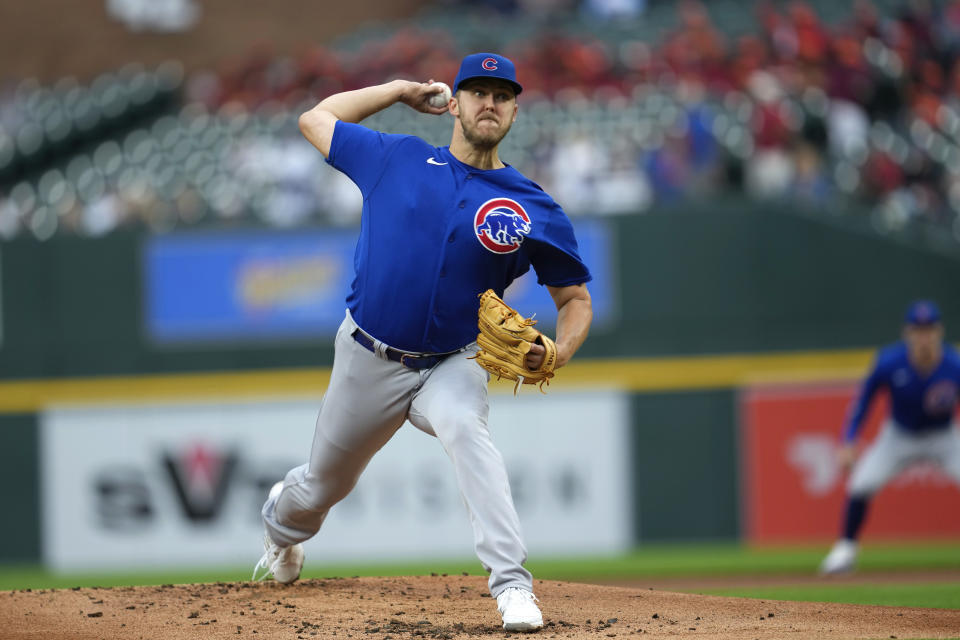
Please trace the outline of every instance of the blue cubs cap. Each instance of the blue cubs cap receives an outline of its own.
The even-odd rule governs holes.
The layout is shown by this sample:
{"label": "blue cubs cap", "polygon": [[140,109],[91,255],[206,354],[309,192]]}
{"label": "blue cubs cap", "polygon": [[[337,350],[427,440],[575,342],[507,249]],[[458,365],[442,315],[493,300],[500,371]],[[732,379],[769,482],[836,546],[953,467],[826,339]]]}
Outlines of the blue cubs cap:
{"label": "blue cubs cap", "polygon": [[516,80],[515,66],[508,58],[492,53],[476,53],[464,57],[454,83],[453,92],[458,91],[462,83],[468,80],[478,78],[496,78],[504,80],[511,84],[517,95],[521,93],[522,87]]}
{"label": "blue cubs cap", "polygon": [[938,323],[941,317],[939,309],[934,302],[927,300],[919,300],[910,304],[905,315],[905,323],[913,325],[930,325]]}

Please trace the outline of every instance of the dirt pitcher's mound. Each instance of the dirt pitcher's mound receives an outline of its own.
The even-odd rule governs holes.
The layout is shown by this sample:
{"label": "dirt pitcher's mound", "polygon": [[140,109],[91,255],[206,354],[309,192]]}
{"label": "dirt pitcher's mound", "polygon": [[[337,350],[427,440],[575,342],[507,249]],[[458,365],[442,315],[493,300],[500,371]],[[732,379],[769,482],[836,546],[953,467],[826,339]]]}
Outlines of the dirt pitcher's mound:
{"label": "dirt pitcher's mound", "polygon": [[[112,639],[254,638],[259,639],[365,638],[381,640],[518,636],[502,630],[494,599],[489,597],[483,576],[433,576],[429,577],[331,579],[302,581],[287,587],[274,583],[236,583],[0,592],[0,637],[11,639],[39,638]],[[536,587],[546,623],[541,638],[605,638],[610,637],[751,639],[760,638],[941,638],[960,635],[960,611],[753,600],[683,594],[645,589],[537,581]]]}

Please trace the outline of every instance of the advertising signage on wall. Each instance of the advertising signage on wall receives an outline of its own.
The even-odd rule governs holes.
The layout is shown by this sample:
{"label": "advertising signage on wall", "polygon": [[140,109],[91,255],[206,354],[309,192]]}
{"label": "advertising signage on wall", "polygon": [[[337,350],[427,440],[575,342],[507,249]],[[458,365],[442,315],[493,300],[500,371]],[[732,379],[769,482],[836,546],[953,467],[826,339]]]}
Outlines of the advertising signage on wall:
{"label": "advertising signage on wall", "polygon": [[352,244],[355,234],[340,232],[278,233],[198,233],[152,237],[146,243],[144,253],[145,322],[148,335],[154,342],[220,342],[247,339],[279,339],[334,334],[344,315],[343,302],[346,297],[352,275]]}
{"label": "advertising signage on wall", "polygon": [[[746,538],[755,543],[823,542],[836,538],[840,532],[847,477],[836,462],[841,429],[857,388],[848,383],[818,385],[760,386],[745,391],[740,398],[743,528]],[[920,462],[905,470],[877,494],[871,505],[863,532],[863,540],[960,538],[960,491],[948,476],[933,464]],[[868,417],[867,425],[857,440],[862,444],[873,442],[887,413],[884,397],[876,400]]]}
{"label": "advertising signage on wall", "polygon": [[[332,338],[344,316],[345,303],[354,274],[353,264],[357,230],[300,230],[295,233],[274,231],[201,233],[156,235],[145,242],[143,260],[145,333],[156,344],[257,342],[310,338]],[[612,243],[608,227],[596,221],[586,221],[576,226],[581,252],[595,277],[590,286],[597,329],[611,323],[615,312]],[[547,325],[554,320],[555,308],[546,289],[538,286],[532,269],[509,288],[505,298],[529,316],[536,313]]]}
{"label": "advertising signage on wall", "polygon": [[[63,570],[253,565],[260,556],[263,531],[258,513],[268,490],[287,470],[307,460],[317,408],[315,399],[302,401],[51,409],[41,415],[43,560],[51,569]],[[620,552],[632,545],[632,521],[629,473],[629,402],[622,393],[592,392],[553,395],[548,403],[536,396],[491,396],[491,432],[507,463],[513,493],[531,554]],[[406,424],[371,462],[351,495],[333,508],[320,533],[306,544],[307,562],[394,560],[473,556],[472,532],[449,461],[437,440]],[[590,455],[582,455],[588,438]]]}

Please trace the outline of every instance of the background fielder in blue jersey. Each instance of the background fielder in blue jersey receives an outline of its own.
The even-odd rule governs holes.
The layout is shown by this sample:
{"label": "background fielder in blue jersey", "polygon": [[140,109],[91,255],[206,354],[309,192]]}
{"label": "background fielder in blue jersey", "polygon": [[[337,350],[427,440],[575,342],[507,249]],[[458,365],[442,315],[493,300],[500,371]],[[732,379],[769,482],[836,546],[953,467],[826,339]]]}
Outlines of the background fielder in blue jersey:
{"label": "background fielder in blue jersey", "polygon": [[[522,566],[527,556],[502,457],[493,444],[487,426],[487,373],[469,357],[476,354],[478,295],[489,288],[501,295],[509,284],[532,267],[557,306],[557,367],[565,365],[585,339],[593,316],[586,284],[592,277],[578,253],[572,225],[560,207],[542,189],[499,158],[498,146],[518,116],[517,95],[522,91],[512,61],[496,54],[479,52],[463,59],[449,102],[440,108],[430,106],[427,99],[439,90],[429,84],[401,80],[331,96],[300,117],[301,132],[334,166],[352,179],[363,195],[363,211],[346,316],[337,336],[331,380],[320,409],[308,464],[293,469],[270,493],[262,511],[266,532],[266,552],[257,567],[284,584],[298,579],[303,562],[302,542],[316,534],[330,508],[350,492],[369,460],[406,421],[438,439],[452,462],[473,529],[476,554],[490,574],[489,587],[507,630],[528,631],[543,627],[530,573]],[[451,145],[437,148],[414,136],[380,134],[356,123],[398,101],[434,117],[449,112],[454,117]],[[536,369],[544,357],[544,348],[533,343],[525,364]]]}
{"label": "background fielder in blue jersey", "polygon": [[[820,566],[824,574],[847,572],[853,569],[857,554],[857,542],[866,514],[870,498],[898,473],[916,461],[932,461],[937,463],[960,485],[960,437],[953,421],[960,393],[960,354],[944,340],[944,331],[938,306],[930,301],[918,301],[910,305],[906,313],[902,340],[881,350],[852,407],[843,434],[844,445],[840,455],[843,466],[852,467],[847,489],[848,496],[842,535]],[[877,439],[855,464],[855,443],[871,401],[882,388],[890,394],[890,415]]]}

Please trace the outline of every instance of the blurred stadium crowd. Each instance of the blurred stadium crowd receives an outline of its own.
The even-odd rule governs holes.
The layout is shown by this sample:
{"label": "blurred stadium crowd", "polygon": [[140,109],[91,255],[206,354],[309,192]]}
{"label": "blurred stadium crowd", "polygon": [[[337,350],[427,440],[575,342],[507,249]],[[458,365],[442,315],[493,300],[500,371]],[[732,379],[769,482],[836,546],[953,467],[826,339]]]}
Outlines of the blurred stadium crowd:
{"label": "blurred stadium crowd", "polygon": [[[118,228],[143,227],[160,232],[180,226],[258,224],[286,227],[314,223],[354,225],[360,213],[359,194],[347,178],[328,167],[297,132],[296,117],[325,95],[397,78],[452,80],[462,54],[490,47],[492,24],[501,51],[516,61],[523,85],[520,117],[501,149],[501,157],[541,184],[574,216],[636,214],[658,204],[734,194],[868,215],[887,230],[925,224],[960,239],[960,2],[924,0],[877,2],[670,2],[485,2],[496,7],[498,19],[450,0],[410,22],[379,31],[361,30],[332,47],[314,46],[297,56],[278,56],[262,46],[219,69],[186,73],[174,60],[153,70],[130,64],[83,85],[68,77],[46,87],[29,78],[0,87],[0,238],[29,234],[43,240],[61,232],[98,236]],[[391,106],[367,124],[389,132],[418,134],[438,146],[449,143],[450,121]]]}

